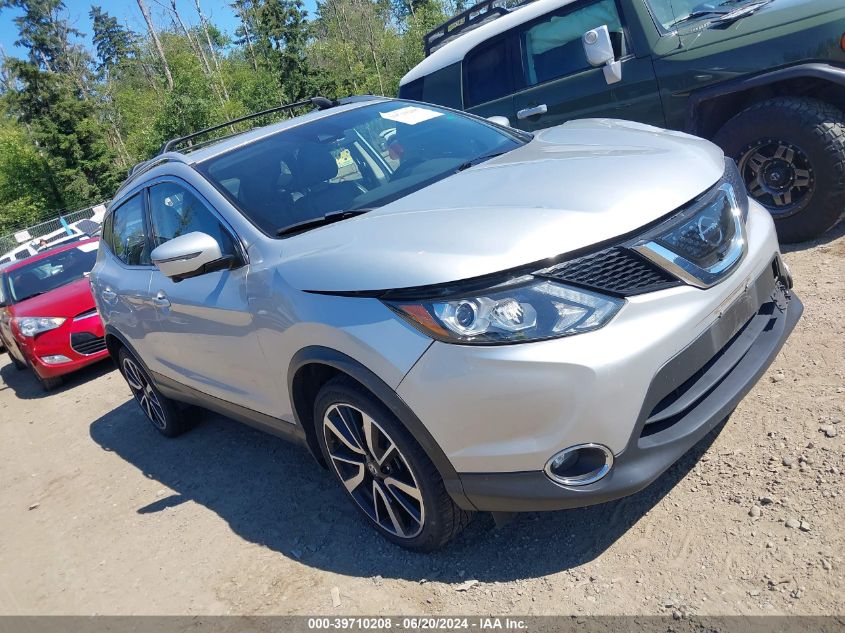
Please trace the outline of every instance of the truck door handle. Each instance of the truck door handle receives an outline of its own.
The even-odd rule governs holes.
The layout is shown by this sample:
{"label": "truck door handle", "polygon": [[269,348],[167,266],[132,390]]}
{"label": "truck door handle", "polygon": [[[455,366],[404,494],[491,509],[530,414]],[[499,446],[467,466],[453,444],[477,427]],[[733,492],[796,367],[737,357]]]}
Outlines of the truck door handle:
{"label": "truck door handle", "polygon": [[153,302],[156,307],[163,308],[169,308],[171,305],[171,303],[163,291],[159,291],[153,299]]}
{"label": "truck door handle", "polygon": [[517,113],[517,118],[521,120],[529,117],[543,114],[547,113],[548,109],[546,104],[541,104],[539,105],[519,110]]}
{"label": "truck door handle", "polygon": [[108,288],[102,289],[101,295],[103,299],[106,303],[112,304],[116,302],[117,298],[117,293],[112,290]]}

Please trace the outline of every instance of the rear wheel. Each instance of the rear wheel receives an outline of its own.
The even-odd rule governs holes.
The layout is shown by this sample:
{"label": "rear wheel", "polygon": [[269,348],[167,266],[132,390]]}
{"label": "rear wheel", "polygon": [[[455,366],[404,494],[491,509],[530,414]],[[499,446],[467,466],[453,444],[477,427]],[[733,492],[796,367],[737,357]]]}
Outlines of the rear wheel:
{"label": "rear wheel", "polygon": [[147,418],[156,430],[166,437],[175,437],[187,430],[189,424],[184,414],[175,402],[161,394],[155,386],[139,361],[123,347],[118,354],[119,368],[139,405]]}
{"label": "rear wheel", "polygon": [[769,210],[775,221],[781,242],[799,242],[819,236],[836,223],[845,209],[845,114],[835,107],[816,99],[780,97],[756,104],[739,113],[725,124],[714,139],[728,155],[736,159],[750,195]]}
{"label": "rear wheel", "polygon": [[318,440],[326,462],[350,498],[369,523],[386,538],[403,547],[418,551],[432,551],[443,546],[464,528],[472,514],[462,510],[451,499],[438,472],[423,450],[387,407],[352,380],[341,377],[330,380],[319,392],[315,406]]}

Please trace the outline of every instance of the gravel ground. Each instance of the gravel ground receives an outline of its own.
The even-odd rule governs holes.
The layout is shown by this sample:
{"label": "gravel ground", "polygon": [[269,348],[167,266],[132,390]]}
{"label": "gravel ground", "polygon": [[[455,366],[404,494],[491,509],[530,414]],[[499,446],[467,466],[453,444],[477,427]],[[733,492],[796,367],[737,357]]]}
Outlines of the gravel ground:
{"label": "gravel ground", "polygon": [[824,239],[786,253],[807,311],[773,366],[723,427],[712,434],[647,490],[624,500],[584,510],[523,515],[500,529],[483,514],[447,549],[429,556],[410,554],[385,543],[363,524],[328,475],[315,465],[304,450],[209,413],[195,430],[172,442],[161,437],[146,423],[119,374],[107,363],[82,372],[56,393],[44,395],[29,374],[16,371],[3,355],[0,368],[0,602],[1,614],[676,614],[841,614],[845,605],[845,515],[842,490],[845,453],[845,229],[842,224]]}

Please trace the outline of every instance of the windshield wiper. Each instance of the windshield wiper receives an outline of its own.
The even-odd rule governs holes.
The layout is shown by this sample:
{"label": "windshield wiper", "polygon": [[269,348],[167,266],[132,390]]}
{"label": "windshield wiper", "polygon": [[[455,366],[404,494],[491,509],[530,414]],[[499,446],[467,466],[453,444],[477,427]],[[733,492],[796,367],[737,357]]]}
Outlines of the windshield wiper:
{"label": "windshield wiper", "polygon": [[328,213],[322,216],[309,219],[295,223],[281,228],[276,231],[276,235],[280,237],[286,236],[302,232],[337,222],[349,218],[364,214],[373,209],[369,208],[361,208]]}
{"label": "windshield wiper", "polygon": [[463,171],[481,163],[491,159],[502,155],[507,152],[501,151],[480,156],[465,162],[459,165],[455,170],[456,173]]}
{"label": "windshield wiper", "polygon": [[692,20],[712,15],[717,16],[722,16],[731,12],[726,10],[725,11],[713,10],[707,9],[709,10],[699,10],[693,11],[687,15],[676,20],[669,24],[668,28],[673,28],[679,25]]}
{"label": "windshield wiper", "polygon": [[[721,23],[732,22],[745,17],[749,16],[765,5],[773,0],[760,0],[733,9],[714,19],[713,23]],[[739,0],[727,0],[721,4],[725,5],[729,3],[735,3]]]}

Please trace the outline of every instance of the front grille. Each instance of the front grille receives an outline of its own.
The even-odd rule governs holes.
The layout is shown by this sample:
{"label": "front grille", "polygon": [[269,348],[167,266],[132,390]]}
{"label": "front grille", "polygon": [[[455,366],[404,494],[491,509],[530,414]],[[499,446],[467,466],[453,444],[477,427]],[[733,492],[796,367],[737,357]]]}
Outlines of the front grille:
{"label": "front grille", "polygon": [[91,318],[97,315],[98,313],[96,308],[86,311],[75,316],[73,320],[76,321],[80,321],[86,319]]}
{"label": "front grille", "polygon": [[73,350],[80,354],[87,355],[95,354],[106,349],[106,345],[104,337],[98,337],[90,333],[85,332],[71,333],[71,346]]}
{"label": "front grille", "polygon": [[623,296],[635,295],[662,289],[681,284],[679,280],[636,253],[620,247],[613,247],[567,261],[535,274],[584,287]]}

